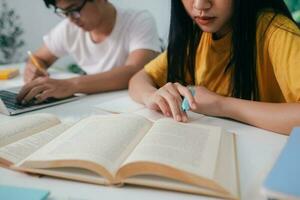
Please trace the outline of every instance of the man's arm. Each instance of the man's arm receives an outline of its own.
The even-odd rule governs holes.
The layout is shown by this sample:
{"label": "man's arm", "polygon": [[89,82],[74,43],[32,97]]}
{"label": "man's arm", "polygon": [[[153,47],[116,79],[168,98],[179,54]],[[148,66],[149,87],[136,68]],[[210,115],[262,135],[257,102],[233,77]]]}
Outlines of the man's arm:
{"label": "man's arm", "polygon": [[108,91],[115,90],[119,90],[127,88],[130,79],[135,73],[141,69],[150,61],[156,57],[159,53],[149,50],[139,49],[141,50],[136,50],[130,54],[124,66],[116,67],[109,71],[92,75],[83,76],[70,79],[70,80],[74,86],[74,93],[84,93],[88,94]]}
{"label": "man's arm", "polygon": [[149,50],[144,50],[140,49],[142,50],[137,50],[131,53],[126,62],[123,66],[117,67],[107,72],[100,73],[93,75],[89,75],[67,79],[62,80],[52,79],[48,77],[41,77],[37,78],[24,86],[18,95],[17,100],[24,103],[29,102],[31,99],[36,98],[37,102],[41,102],[45,100],[50,97],[63,98],[68,97],[76,93],[82,93],[89,94],[108,91],[124,89],[128,87],[128,83],[131,77],[146,64],[155,57],[159,53]]}

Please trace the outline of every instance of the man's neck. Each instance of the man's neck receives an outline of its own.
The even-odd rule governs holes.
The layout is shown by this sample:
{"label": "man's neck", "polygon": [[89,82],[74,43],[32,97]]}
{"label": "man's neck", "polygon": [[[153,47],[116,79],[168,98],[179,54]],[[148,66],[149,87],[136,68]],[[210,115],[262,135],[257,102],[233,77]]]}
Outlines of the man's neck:
{"label": "man's neck", "polygon": [[101,42],[112,33],[113,30],[116,23],[117,13],[115,7],[111,4],[108,5],[107,13],[104,20],[103,18],[101,23],[99,23],[98,27],[91,31],[90,32],[91,39],[96,43],[100,43]]}

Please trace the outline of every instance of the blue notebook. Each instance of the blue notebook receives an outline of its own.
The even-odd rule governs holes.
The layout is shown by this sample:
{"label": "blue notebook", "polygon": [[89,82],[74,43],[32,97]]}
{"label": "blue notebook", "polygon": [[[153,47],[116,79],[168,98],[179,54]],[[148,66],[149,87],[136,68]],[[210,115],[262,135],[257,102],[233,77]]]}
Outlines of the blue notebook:
{"label": "blue notebook", "polygon": [[268,197],[275,198],[287,198],[292,199],[290,198],[300,199],[300,127],[293,128],[293,130],[286,144],[276,162],[271,171],[268,175],[264,183],[264,189],[268,195],[272,193],[272,195]]}
{"label": "blue notebook", "polygon": [[7,200],[46,200],[49,194],[49,191],[45,190],[28,188],[24,188],[12,186],[8,186],[0,185],[0,199]]}

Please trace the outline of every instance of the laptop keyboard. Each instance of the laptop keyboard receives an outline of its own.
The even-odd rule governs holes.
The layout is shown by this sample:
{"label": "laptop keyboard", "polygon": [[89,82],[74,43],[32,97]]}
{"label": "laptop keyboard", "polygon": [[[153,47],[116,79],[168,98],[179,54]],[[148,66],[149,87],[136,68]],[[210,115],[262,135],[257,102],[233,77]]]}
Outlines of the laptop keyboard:
{"label": "laptop keyboard", "polygon": [[34,100],[33,100],[29,102],[24,105],[17,102],[16,98],[17,96],[17,94],[9,91],[2,90],[1,92],[0,90],[0,97],[5,105],[7,106],[5,107],[15,110],[22,109],[37,105],[52,103],[52,102],[59,101],[59,100],[54,98],[50,98],[43,102],[38,104],[34,103]]}

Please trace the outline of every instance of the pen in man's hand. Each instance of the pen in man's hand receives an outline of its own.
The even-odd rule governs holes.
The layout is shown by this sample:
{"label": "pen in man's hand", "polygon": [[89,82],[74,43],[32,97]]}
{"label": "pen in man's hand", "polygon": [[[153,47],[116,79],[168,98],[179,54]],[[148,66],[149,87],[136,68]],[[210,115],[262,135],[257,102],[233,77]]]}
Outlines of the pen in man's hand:
{"label": "pen in man's hand", "polygon": [[48,76],[48,74],[44,67],[43,66],[42,67],[40,63],[33,54],[29,51],[27,52],[29,57],[31,61],[38,71],[42,73],[43,75]]}

